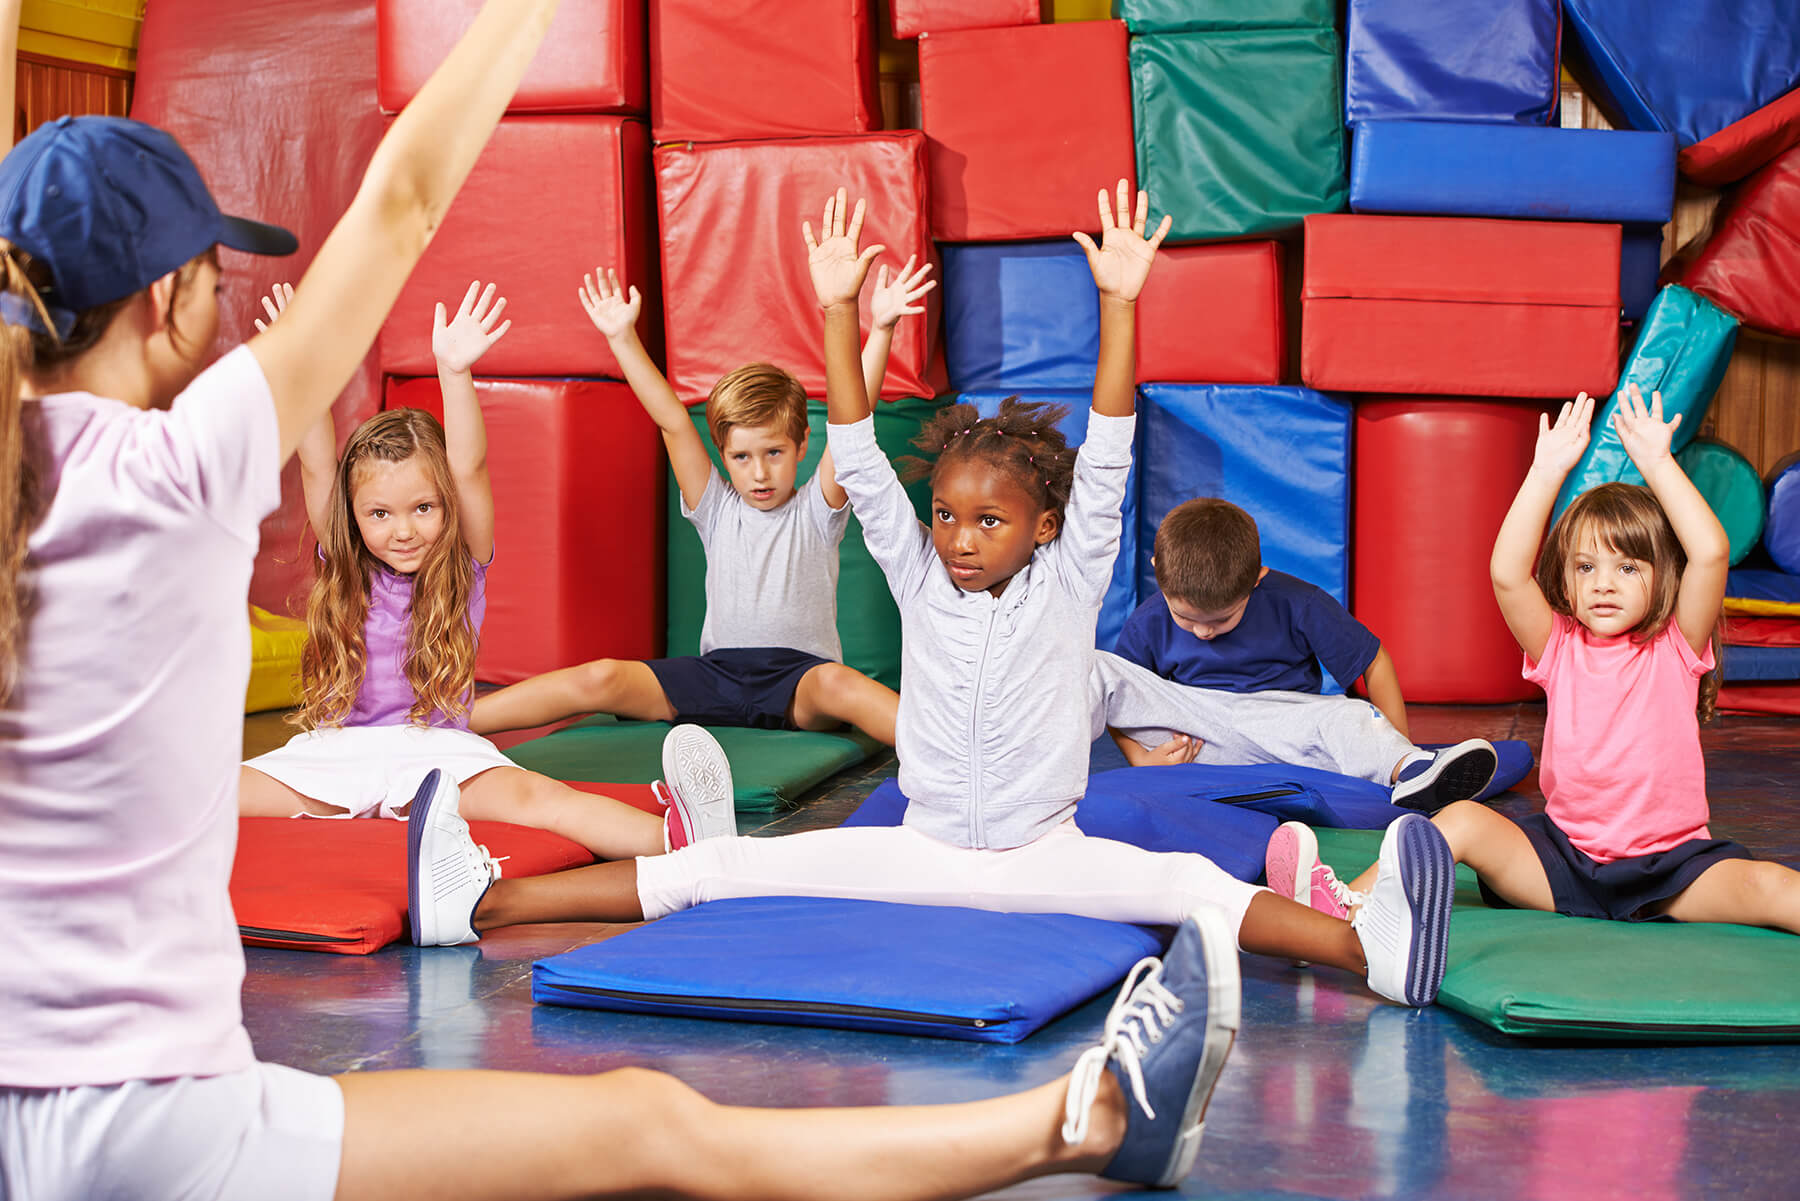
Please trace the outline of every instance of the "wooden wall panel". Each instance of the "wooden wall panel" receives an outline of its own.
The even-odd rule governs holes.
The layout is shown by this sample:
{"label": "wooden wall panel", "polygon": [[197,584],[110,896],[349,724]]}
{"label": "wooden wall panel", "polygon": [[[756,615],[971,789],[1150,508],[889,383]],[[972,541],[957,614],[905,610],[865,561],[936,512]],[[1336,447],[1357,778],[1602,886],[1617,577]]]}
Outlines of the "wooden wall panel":
{"label": "wooden wall panel", "polygon": [[93,114],[123,116],[129,115],[131,75],[111,69],[21,53],[18,58],[16,90],[15,140],[48,121],[60,116]]}

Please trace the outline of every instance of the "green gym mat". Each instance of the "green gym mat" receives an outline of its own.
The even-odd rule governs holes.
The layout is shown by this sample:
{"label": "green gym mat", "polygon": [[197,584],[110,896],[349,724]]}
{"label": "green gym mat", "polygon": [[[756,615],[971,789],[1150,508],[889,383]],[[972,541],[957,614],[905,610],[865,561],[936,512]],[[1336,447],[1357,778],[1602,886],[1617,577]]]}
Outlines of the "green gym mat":
{"label": "green gym mat", "polygon": [[[731,763],[736,805],[739,813],[770,813],[796,801],[805,791],[843,769],[860,764],[883,748],[879,742],[853,730],[827,733],[716,727],[708,729],[719,741]],[[505,753],[522,767],[562,780],[648,784],[662,777],[661,748],[669,723],[621,721],[606,715],[598,715],[548,735],[516,745]]]}
{"label": "green gym mat", "polygon": [[[1800,936],[1739,925],[1612,922],[1531,911],[1491,908],[1482,903],[1473,872],[1459,866],[1446,974],[1438,1002],[1507,1034],[1523,1037],[1663,1043],[1800,1042]],[[1376,859],[1381,832],[1317,829],[1321,856],[1346,882]]]}
{"label": "green gym mat", "polygon": [[1333,0],[1262,0],[1261,4],[1247,5],[1240,0],[1113,0],[1112,16],[1124,20],[1133,35],[1198,31],[1213,32],[1230,30],[1299,27],[1335,29],[1336,5]]}

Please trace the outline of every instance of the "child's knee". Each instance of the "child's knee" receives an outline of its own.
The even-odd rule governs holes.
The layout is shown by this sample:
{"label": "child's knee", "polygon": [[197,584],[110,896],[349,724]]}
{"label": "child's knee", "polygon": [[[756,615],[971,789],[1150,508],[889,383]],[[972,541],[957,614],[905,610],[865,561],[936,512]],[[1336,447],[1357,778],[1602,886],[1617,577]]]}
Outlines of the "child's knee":
{"label": "child's knee", "polygon": [[624,662],[613,659],[600,659],[583,664],[581,669],[580,686],[583,701],[591,708],[602,709],[616,696],[624,682]]}
{"label": "child's knee", "polygon": [[1478,802],[1464,800],[1450,803],[1430,818],[1459,857],[1461,850],[1489,819],[1494,816],[1490,809]]}

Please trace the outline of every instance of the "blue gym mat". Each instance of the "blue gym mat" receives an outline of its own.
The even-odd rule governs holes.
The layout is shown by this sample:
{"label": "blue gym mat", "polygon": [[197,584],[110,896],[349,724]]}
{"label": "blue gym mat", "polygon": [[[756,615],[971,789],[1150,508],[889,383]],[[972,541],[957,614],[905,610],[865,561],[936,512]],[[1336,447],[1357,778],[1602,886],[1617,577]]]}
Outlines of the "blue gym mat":
{"label": "blue gym mat", "polygon": [[1721,673],[1725,682],[1738,683],[1800,680],[1800,647],[1740,646],[1725,646]]}
{"label": "blue gym mat", "polygon": [[1547,125],[1559,104],[1559,0],[1492,0],[1479,4],[1438,4],[1409,0],[1349,0],[1346,25],[1345,122],[1350,125],[1381,119],[1415,119]]}
{"label": "blue gym mat", "polygon": [[953,389],[1092,389],[1098,350],[1099,328],[1098,296],[1083,252],[1070,238],[1048,242],[942,245],[946,368]]}

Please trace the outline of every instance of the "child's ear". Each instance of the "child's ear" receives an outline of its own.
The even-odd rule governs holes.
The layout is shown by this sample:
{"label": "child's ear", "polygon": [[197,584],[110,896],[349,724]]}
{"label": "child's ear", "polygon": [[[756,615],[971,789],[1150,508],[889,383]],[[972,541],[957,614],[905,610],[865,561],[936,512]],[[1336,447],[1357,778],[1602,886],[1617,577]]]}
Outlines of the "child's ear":
{"label": "child's ear", "polygon": [[1257,584],[1260,584],[1270,571],[1270,568],[1265,565],[1260,569],[1257,579]]}
{"label": "child's ear", "polygon": [[1045,510],[1040,516],[1039,524],[1035,534],[1035,543],[1040,546],[1045,545],[1056,537],[1059,531],[1061,522],[1060,516],[1055,510]]}

